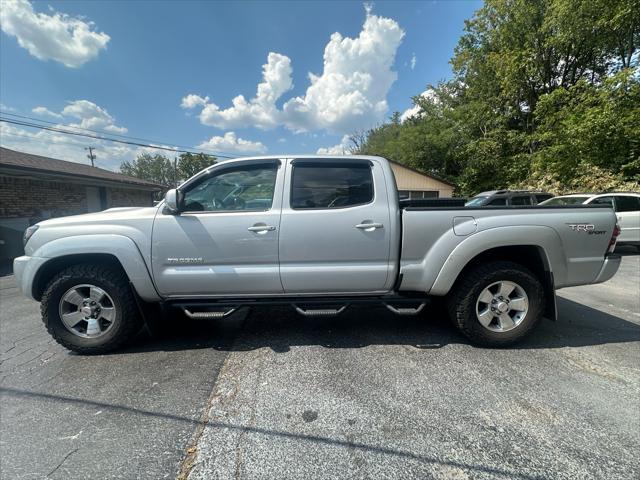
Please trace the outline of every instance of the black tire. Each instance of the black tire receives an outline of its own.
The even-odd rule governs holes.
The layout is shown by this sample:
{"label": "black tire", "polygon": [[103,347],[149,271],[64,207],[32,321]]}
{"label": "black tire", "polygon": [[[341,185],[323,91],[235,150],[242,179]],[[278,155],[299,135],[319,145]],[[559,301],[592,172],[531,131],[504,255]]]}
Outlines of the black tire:
{"label": "black tire", "polygon": [[[457,328],[476,345],[492,347],[506,347],[519,341],[529,334],[539,322],[544,310],[544,290],[540,281],[533,273],[523,266],[514,262],[496,261],[478,267],[464,274],[463,278],[459,279],[447,297],[447,305],[450,318]],[[492,331],[482,325],[476,315],[476,303],[481,292],[493,283],[500,281],[511,281],[521,286],[526,293],[529,301],[529,308],[522,322],[511,330],[503,332]]]}
{"label": "black tire", "polygon": [[[41,300],[41,309],[42,319],[50,335],[60,344],[68,349],[81,354],[98,354],[105,353],[118,349],[134,336],[141,329],[142,323],[137,305],[126,275],[121,271],[107,266],[86,264],[79,264],[70,267],[60,272],[51,280],[46,288]],[[62,297],[70,288],[82,284],[94,285],[104,290],[112,298],[116,314],[112,327],[102,335],[96,338],[84,338],[73,333],[66,328],[60,317],[59,306]]]}

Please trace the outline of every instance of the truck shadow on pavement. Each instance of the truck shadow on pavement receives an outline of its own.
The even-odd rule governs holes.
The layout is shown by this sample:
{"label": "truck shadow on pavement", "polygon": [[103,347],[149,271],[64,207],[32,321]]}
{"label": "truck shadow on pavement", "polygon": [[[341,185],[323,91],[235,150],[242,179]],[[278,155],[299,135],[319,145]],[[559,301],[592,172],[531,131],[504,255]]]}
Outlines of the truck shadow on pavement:
{"label": "truck shadow on pavement", "polygon": [[[125,352],[211,348],[222,351],[247,351],[267,347],[276,352],[287,352],[293,346],[321,346],[327,348],[360,348],[372,345],[403,345],[425,350],[441,348],[450,344],[471,344],[449,322],[442,308],[436,306],[428,307],[418,316],[403,317],[392,314],[382,307],[354,307],[335,317],[304,317],[287,308],[265,307],[238,312],[227,319],[218,321],[190,320],[178,313],[165,319],[160,333],[151,337],[143,335],[127,348]],[[559,320],[555,322],[544,319],[535,331],[522,342],[509,348],[514,349],[541,349],[588,346],[640,341],[640,325],[590,307],[559,297],[558,302]]]}

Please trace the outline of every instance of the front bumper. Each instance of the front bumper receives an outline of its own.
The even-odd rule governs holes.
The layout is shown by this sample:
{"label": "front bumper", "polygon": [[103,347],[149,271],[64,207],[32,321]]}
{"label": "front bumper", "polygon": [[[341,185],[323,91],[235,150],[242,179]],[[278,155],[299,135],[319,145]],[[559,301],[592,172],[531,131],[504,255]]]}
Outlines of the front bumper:
{"label": "front bumper", "polygon": [[49,260],[48,258],[25,256],[14,258],[13,266],[14,278],[19,290],[27,297],[36,300],[33,295],[33,284],[36,274],[41,266]]}
{"label": "front bumper", "polygon": [[593,283],[600,283],[605,282],[612,278],[618,270],[621,262],[621,256],[617,254],[608,254],[605,258],[604,262],[598,275]]}

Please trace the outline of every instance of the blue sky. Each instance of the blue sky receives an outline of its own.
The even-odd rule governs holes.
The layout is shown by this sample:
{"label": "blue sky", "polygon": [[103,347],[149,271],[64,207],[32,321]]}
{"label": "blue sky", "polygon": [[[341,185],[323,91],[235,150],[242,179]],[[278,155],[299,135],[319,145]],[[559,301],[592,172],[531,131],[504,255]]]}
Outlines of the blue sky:
{"label": "blue sky", "polygon": [[[182,145],[239,156],[260,153],[308,153],[336,150],[344,135],[379,124],[394,111],[404,112],[412,106],[411,97],[424,91],[427,84],[451,77],[449,61],[465,22],[482,3],[469,1],[427,2],[268,2],[146,1],[36,2],[3,0],[0,51],[0,100],[3,112],[34,117],[70,127],[84,128],[154,140],[166,145]],[[113,169],[139,152],[139,148],[43,132],[2,122],[1,142],[4,146],[76,161],[86,161],[83,145],[94,145],[97,149],[97,166]]]}

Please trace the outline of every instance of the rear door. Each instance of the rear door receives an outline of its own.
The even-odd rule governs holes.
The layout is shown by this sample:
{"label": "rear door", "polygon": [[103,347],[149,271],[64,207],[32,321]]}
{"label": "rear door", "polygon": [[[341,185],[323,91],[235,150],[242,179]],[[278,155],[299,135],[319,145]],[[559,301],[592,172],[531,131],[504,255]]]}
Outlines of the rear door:
{"label": "rear door", "polygon": [[347,160],[319,159],[295,159],[288,164],[281,220],[280,243],[280,274],[285,293],[292,294],[315,293],[351,293],[380,292],[388,290],[391,234],[390,211],[383,168],[378,162],[360,159]]}

